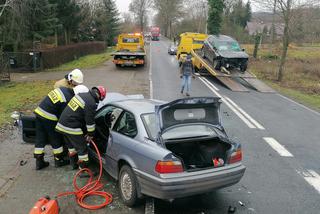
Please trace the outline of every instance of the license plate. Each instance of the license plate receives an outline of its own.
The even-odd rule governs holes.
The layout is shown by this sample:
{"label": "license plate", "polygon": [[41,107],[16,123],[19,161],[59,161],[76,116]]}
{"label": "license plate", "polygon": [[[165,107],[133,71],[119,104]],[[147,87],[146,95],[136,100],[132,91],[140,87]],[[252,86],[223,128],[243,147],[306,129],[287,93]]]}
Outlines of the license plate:
{"label": "license plate", "polygon": [[133,61],[125,61],[124,64],[127,65],[133,65]]}

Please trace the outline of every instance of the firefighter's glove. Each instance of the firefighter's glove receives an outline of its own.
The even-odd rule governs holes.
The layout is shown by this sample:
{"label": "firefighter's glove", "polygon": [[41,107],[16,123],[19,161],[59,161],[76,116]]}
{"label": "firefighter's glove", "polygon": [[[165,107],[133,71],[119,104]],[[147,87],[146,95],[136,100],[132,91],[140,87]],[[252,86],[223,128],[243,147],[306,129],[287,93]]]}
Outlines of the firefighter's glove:
{"label": "firefighter's glove", "polygon": [[192,76],[193,79],[195,79],[195,76]]}
{"label": "firefighter's glove", "polygon": [[85,138],[87,142],[91,142],[93,140],[93,136],[89,134],[88,133],[85,137]]}

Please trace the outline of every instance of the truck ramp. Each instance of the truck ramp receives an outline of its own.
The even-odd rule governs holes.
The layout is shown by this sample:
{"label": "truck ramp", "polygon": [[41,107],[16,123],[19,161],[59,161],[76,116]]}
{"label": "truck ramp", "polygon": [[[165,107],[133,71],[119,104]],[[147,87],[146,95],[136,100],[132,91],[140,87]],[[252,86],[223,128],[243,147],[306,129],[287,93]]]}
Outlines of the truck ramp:
{"label": "truck ramp", "polygon": [[252,87],[258,91],[260,92],[267,93],[275,93],[275,90],[274,90],[263,82],[255,78],[241,78],[245,81]]}
{"label": "truck ramp", "polygon": [[227,76],[215,76],[215,78],[216,78],[224,85],[228,88],[233,91],[240,92],[249,92],[249,90],[244,86],[233,79]]}
{"label": "truck ramp", "polygon": [[242,92],[246,92],[250,91],[246,87],[236,80],[238,78],[242,79],[250,86],[256,90],[260,92],[267,93],[274,93],[275,91],[264,83],[262,81],[258,80],[256,76],[248,71],[244,72],[245,73],[240,72],[237,70],[229,71],[225,69],[218,70],[214,69],[214,67],[211,62],[207,59],[202,58],[201,55],[200,50],[192,50],[191,53],[194,58],[194,62],[193,60],[194,65],[201,73],[199,72],[202,76],[204,72],[205,71],[213,76],[229,89],[233,91]]}

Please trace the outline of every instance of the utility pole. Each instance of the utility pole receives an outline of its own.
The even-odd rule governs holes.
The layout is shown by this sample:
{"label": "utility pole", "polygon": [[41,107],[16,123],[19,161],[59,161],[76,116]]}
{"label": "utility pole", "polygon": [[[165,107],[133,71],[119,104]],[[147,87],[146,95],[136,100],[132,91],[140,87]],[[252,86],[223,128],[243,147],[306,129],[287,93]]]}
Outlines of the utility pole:
{"label": "utility pole", "polygon": [[205,24],[206,22],[205,29],[205,34],[208,34],[208,1],[204,1],[203,3],[203,7],[205,11]]}
{"label": "utility pole", "polygon": [[272,55],[273,48],[275,37],[275,18],[276,8],[277,0],[274,0],[273,11],[272,21],[271,30],[271,44],[270,48],[271,46],[270,51]]}

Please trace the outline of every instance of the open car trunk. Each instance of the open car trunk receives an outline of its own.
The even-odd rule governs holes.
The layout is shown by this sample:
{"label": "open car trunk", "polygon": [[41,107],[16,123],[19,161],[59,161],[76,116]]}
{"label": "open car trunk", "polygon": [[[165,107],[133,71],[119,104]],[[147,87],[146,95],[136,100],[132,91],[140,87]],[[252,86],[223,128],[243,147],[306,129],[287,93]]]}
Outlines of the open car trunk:
{"label": "open car trunk", "polygon": [[229,143],[223,141],[216,137],[216,138],[207,139],[203,139],[181,140],[169,141],[165,142],[166,148],[172,152],[176,157],[180,158],[184,165],[186,171],[198,170],[217,167],[218,166],[214,164],[214,160],[222,159],[224,161],[220,163],[219,167],[224,165],[227,161],[227,153],[231,146]]}

